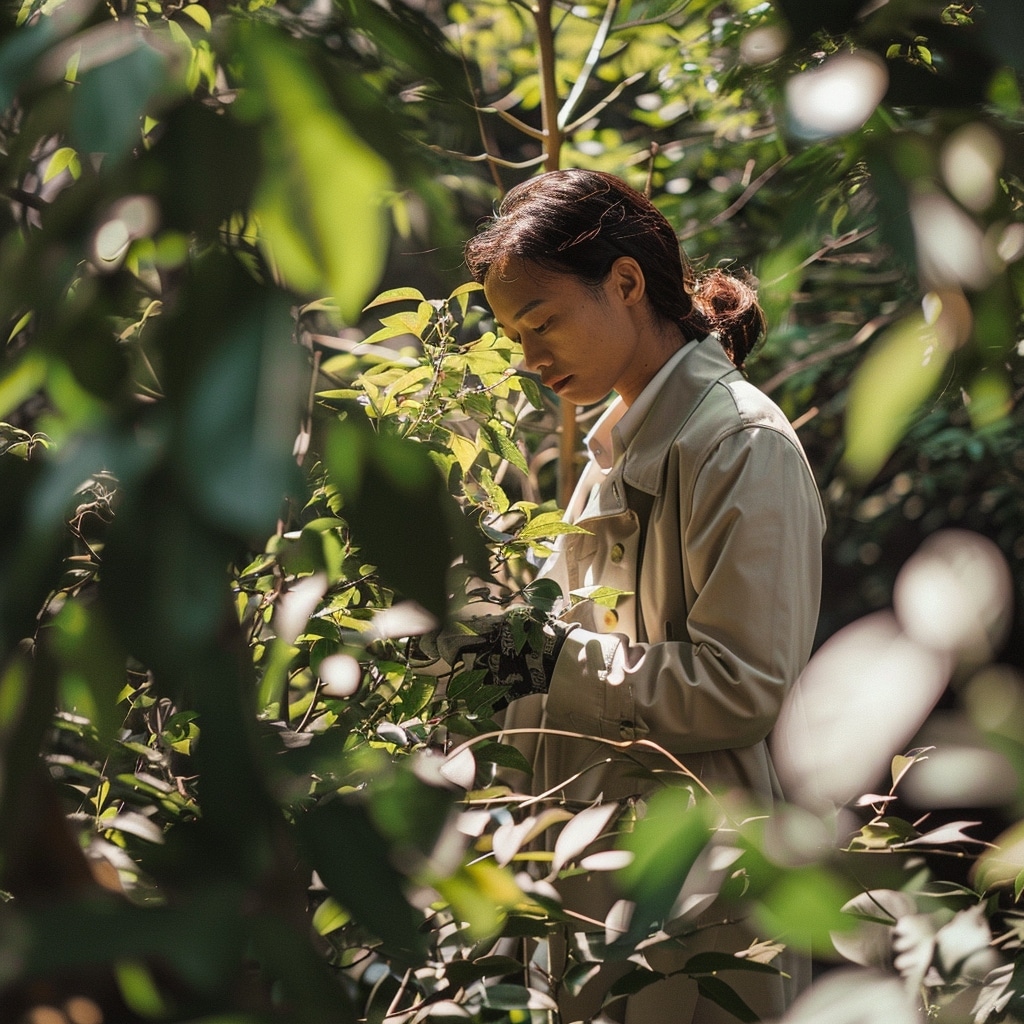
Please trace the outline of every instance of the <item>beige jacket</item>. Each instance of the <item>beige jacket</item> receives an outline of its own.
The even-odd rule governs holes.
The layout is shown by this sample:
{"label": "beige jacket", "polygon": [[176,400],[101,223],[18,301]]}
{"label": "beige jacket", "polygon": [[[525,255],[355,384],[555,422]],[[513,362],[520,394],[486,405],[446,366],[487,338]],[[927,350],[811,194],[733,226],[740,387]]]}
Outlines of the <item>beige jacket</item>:
{"label": "beige jacket", "polygon": [[[562,536],[543,570],[569,596],[599,585],[638,593],[609,609],[583,598],[563,614],[580,625],[568,635],[557,662],[548,695],[512,702],[505,716],[506,729],[540,726],[618,741],[645,738],[680,760],[709,788],[742,787],[769,802],[779,793],[766,742],[786,693],[809,657],[818,617],[824,516],[816,485],[799,441],[780,409],[733,367],[716,338],[709,336],[684,355],[660,389],[645,419],[617,464],[605,473],[591,459],[574,493],[566,517],[590,532]],[[509,735],[535,766],[530,788],[537,794],[552,790],[573,805],[643,794],[652,784],[635,771],[638,759],[652,769],[674,771],[669,759],[650,749],[631,749],[628,758],[607,745],[561,736]],[[643,504],[650,506],[640,570],[637,574]],[[672,1021],[689,1019],[677,1001]],[[697,1019],[713,1019],[707,1006]]]}

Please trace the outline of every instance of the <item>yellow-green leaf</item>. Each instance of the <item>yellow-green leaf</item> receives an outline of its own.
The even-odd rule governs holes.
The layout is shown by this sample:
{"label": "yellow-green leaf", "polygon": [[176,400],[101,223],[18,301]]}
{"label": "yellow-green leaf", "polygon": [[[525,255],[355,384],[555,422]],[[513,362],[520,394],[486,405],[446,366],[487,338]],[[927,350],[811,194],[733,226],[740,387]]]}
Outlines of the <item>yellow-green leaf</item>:
{"label": "yellow-green leaf", "polygon": [[181,9],[181,13],[189,17],[208,32],[212,29],[212,20],[209,12],[206,8],[199,4],[188,4]]}
{"label": "yellow-green leaf", "polygon": [[67,170],[76,181],[81,175],[81,166],[79,157],[75,149],[70,147],[61,147],[54,152],[47,165],[43,180],[45,184]]}
{"label": "yellow-green leaf", "polygon": [[409,300],[424,302],[424,296],[418,289],[411,287],[397,287],[381,293],[364,307],[364,311],[374,307],[398,301]]}
{"label": "yellow-green leaf", "polygon": [[925,322],[923,315],[909,317],[891,327],[871,351],[858,370],[851,386],[847,410],[845,466],[853,480],[864,482],[874,476],[894,449],[923,401],[934,391],[947,363],[949,352],[939,341],[934,329]]}
{"label": "yellow-green leaf", "polygon": [[479,453],[479,449],[472,440],[452,430],[449,435],[449,447],[459,463],[464,473],[470,469]]}

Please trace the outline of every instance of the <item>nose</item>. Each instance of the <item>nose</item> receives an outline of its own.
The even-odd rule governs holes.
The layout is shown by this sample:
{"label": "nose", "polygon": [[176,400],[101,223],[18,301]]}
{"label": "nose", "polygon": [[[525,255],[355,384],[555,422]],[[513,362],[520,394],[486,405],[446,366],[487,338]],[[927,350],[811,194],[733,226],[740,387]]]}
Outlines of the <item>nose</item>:
{"label": "nose", "polygon": [[544,345],[535,337],[531,336],[529,331],[523,331],[520,336],[520,343],[523,354],[523,366],[530,372],[539,373],[545,368],[551,365],[551,359],[550,354]]}

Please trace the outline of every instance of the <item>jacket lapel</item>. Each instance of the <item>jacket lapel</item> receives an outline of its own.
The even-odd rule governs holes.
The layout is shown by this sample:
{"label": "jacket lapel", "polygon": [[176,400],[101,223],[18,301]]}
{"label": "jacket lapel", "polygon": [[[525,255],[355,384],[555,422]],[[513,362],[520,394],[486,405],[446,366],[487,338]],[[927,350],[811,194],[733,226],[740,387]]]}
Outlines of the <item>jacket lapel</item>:
{"label": "jacket lapel", "polygon": [[662,485],[662,471],[669,447],[710,389],[721,380],[731,377],[742,377],[723,349],[716,335],[710,334],[684,357],[659,392],[652,407],[622,459],[617,490],[624,502],[625,488],[622,482],[652,495],[659,495]]}

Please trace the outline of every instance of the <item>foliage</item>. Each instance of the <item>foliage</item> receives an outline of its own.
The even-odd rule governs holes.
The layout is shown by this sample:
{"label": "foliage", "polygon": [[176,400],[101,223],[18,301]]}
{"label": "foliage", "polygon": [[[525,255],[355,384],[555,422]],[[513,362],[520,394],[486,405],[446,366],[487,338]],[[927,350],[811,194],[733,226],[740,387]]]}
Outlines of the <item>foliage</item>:
{"label": "foliage", "polygon": [[[27,0],[0,21],[0,315],[6,346],[0,393],[0,860],[0,1019],[21,1021],[35,1005],[118,1020],[548,1019],[558,990],[579,991],[606,962],[623,971],[612,1000],[655,981],[658,949],[688,950],[704,926],[694,909],[754,914],[765,938],[739,958],[694,952],[680,968],[741,1020],[750,1015],[729,984],[738,972],[775,972],[781,944],[889,972],[833,981],[852,1019],[866,993],[909,1021],[918,999],[935,1019],[995,1021],[1020,1014],[1019,825],[954,883],[950,869],[981,846],[963,821],[935,825],[897,813],[897,790],[940,759],[917,749],[892,763],[892,789],[832,818],[795,803],[766,820],[738,794],[709,794],[665,751],[657,751],[660,787],[647,803],[572,808],[519,791],[523,756],[499,738],[481,672],[434,676],[412,640],[457,604],[551,606],[534,567],[564,526],[555,502],[558,411],[466,285],[429,291],[398,282],[363,308],[394,253],[388,225],[407,244],[437,243],[444,255],[506,182],[553,161],[611,169],[647,185],[697,257],[756,270],[774,330],[750,372],[798,422],[830,503],[832,563],[846,569],[826,607],[825,634],[891,599],[901,558],[942,525],[967,524],[1019,558],[1019,165],[1013,10],[991,1],[983,19],[959,4],[834,5],[826,23],[816,0],[764,3],[452,4],[431,19],[402,4],[44,4]],[[872,52],[887,70],[885,101],[843,132],[796,120],[790,83],[849,52]],[[952,675],[975,729],[1024,778],[1014,707],[1023,687],[1015,676],[983,677],[968,658]],[[560,904],[557,883],[582,873],[614,873],[627,898],[604,922],[578,922]],[[474,146],[461,69],[443,38],[467,61],[491,181],[469,171],[458,155]],[[555,934],[567,936],[570,962],[560,974],[539,953]],[[817,1020],[813,993],[786,1020]],[[941,258],[952,237],[961,260]]]}

